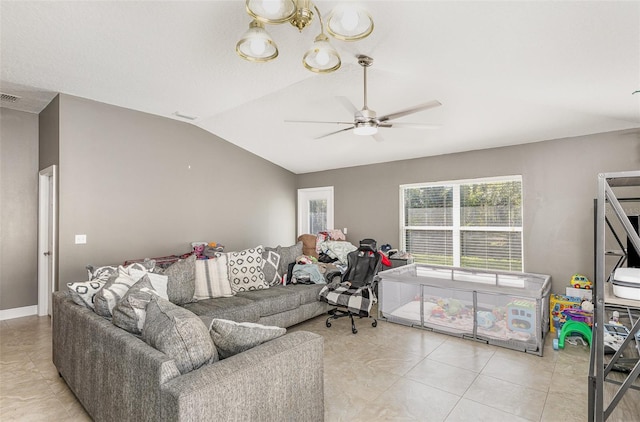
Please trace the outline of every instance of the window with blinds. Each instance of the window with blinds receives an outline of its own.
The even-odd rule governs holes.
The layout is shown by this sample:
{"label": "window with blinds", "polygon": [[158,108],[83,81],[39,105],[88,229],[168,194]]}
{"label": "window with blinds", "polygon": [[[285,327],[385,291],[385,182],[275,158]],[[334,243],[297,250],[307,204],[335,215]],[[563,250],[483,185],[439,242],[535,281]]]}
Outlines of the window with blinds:
{"label": "window with blinds", "polygon": [[438,183],[434,184],[417,184],[400,186],[402,211],[401,215],[402,237],[401,241],[404,249],[412,254],[416,262],[462,267],[518,271],[523,271],[522,232],[522,176],[509,177]]}

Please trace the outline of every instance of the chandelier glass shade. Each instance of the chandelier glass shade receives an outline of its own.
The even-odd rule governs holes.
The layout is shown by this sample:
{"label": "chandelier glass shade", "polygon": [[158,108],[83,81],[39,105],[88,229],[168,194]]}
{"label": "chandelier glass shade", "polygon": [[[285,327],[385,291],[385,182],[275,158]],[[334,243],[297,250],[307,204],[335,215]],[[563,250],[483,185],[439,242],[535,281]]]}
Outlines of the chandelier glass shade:
{"label": "chandelier glass shade", "polygon": [[278,51],[275,43],[266,31],[262,23],[255,20],[250,23],[249,28],[238,42],[236,46],[236,52],[243,58],[250,61],[265,62],[274,59],[278,56]]}
{"label": "chandelier glass shade", "polygon": [[322,33],[317,36],[311,49],[306,52],[303,58],[303,64],[305,68],[316,73],[325,73],[337,70],[341,65],[341,60],[338,53],[329,42],[328,36]]}
{"label": "chandelier glass shade", "polygon": [[327,32],[335,38],[345,41],[354,41],[365,38],[373,31],[374,27],[373,21],[370,15],[363,9],[354,5],[339,5],[332,11],[328,17],[327,28]]}
{"label": "chandelier glass shade", "polygon": [[[263,62],[275,59],[278,55],[278,50],[275,43],[266,31],[263,24],[278,24],[289,22],[301,32],[310,25],[314,17],[314,10],[320,24],[320,33],[316,37],[312,46],[304,55],[302,60],[304,67],[313,72],[320,73],[326,73],[336,71],[341,65],[341,60],[337,51],[331,44],[325,32],[325,26],[321,15],[318,9],[311,0],[246,0],[246,11],[253,19],[250,26],[236,46],[237,54],[249,61]],[[363,9],[354,4],[344,4],[336,7],[330,14],[326,31],[335,38],[344,41],[353,41],[365,38],[373,31],[373,21],[370,15]]]}

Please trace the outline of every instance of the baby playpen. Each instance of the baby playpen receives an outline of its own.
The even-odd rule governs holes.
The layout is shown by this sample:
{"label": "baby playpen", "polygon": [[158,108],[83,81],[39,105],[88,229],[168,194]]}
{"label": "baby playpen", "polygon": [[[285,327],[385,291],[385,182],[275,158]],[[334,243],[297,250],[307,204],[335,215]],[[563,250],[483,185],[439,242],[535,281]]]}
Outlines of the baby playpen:
{"label": "baby playpen", "polygon": [[547,275],[515,272],[478,270],[474,269],[436,266],[421,264],[413,264],[392,269],[379,273],[379,317],[392,322],[423,328],[536,354],[542,356],[545,336],[549,329],[549,296],[551,288],[551,277]]}

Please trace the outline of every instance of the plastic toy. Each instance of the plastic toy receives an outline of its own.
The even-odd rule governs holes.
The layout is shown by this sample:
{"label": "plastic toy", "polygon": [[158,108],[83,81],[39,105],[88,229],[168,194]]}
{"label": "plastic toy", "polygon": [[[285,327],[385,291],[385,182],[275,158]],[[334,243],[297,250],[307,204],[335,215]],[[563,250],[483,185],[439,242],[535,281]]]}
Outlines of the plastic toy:
{"label": "plastic toy", "polygon": [[507,304],[507,328],[513,331],[526,332],[524,333],[534,334],[536,325],[535,314],[536,316],[535,307],[535,302],[524,300],[515,300]]}
{"label": "plastic toy", "polygon": [[561,327],[559,335],[557,339],[553,339],[553,346],[554,350],[563,349],[564,347],[566,337],[574,334],[578,334],[585,338],[589,345],[591,347],[592,339],[592,329],[587,324],[583,322],[572,321],[568,321]]}
{"label": "plastic toy", "polygon": [[574,274],[571,279],[570,283],[572,287],[579,289],[591,289],[592,285],[592,282],[585,276],[581,274]]}
{"label": "plastic toy", "polygon": [[489,329],[493,327],[495,323],[497,318],[492,312],[486,311],[477,311],[477,326],[485,329]]}
{"label": "plastic toy", "polygon": [[551,324],[550,329],[551,332],[556,332],[556,326],[561,327],[564,322],[566,316],[562,315],[562,310],[569,308],[580,308],[582,300],[580,298],[561,295],[551,294],[550,299],[550,320]]}

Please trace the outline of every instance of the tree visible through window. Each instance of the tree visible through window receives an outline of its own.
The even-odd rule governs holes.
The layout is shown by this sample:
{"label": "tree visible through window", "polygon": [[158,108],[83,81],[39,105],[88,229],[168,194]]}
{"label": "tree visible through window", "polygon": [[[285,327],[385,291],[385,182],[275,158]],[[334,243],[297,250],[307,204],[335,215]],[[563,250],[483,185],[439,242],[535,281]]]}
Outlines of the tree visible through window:
{"label": "tree visible through window", "polygon": [[522,271],[522,180],[520,176],[506,178],[474,180],[436,184],[406,185],[401,187],[401,197],[403,209],[402,240],[405,249],[412,254],[417,262],[454,266],[490,269]]}

